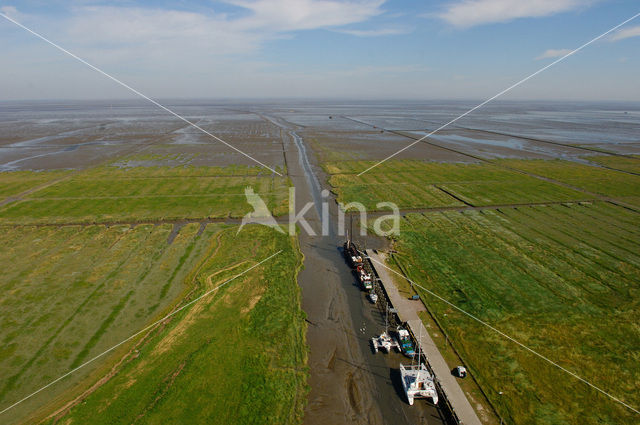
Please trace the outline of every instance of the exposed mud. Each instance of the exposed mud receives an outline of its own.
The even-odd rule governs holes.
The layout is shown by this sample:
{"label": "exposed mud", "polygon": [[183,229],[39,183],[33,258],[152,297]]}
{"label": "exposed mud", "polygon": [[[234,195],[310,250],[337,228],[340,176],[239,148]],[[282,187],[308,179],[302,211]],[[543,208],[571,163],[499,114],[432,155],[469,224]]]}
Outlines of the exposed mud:
{"label": "exposed mud", "polygon": [[[334,200],[328,199],[330,223],[328,236],[309,236],[303,231],[300,235],[300,245],[305,257],[305,265],[299,276],[299,283],[302,289],[302,305],[308,319],[307,341],[309,345],[310,392],[304,420],[305,424],[393,424],[442,423],[438,409],[426,403],[418,403],[410,407],[404,399],[404,395],[397,392],[389,372],[402,359],[397,355],[373,354],[370,348],[370,337],[383,330],[384,320],[365,298],[364,294],[355,283],[354,275],[344,261],[341,249],[344,239],[337,231],[337,206]],[[297,133],[300,129],[279,118],[271,118],[271,122],[284,127],[283,142],[290,177],[296,187],[296,204],[301,205],[311,201],[316,207],[304,216],[316,232],[320,233],[321,225],[319,217],[321,213],[322,189],[326,180],[309,149],[297,150],[306,142]],[[387,241],[372,237],[365,240],[369,247],[382,247]]]}

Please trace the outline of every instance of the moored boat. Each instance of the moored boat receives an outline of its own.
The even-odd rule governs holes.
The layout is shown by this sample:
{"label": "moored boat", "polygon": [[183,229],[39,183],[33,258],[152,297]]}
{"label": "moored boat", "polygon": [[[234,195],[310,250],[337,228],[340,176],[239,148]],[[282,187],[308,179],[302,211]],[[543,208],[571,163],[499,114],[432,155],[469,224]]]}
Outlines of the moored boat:
{"label": "moored boat", "polygon": [[363,264],[363,260],[362,256],[354,243],[348,240],[344,243],[343,250],[344,254],[350,266],[355,268],[356,267]]}
{"label": "moored boat", "polygon": [[371,303],[376,304],[378,299],[378,295],[373,291],[375,290],[371,290],[371,291],[368,295],[368,297],[371,302]]}
{"label": "moored boat", "polygon": [[397,337],[398,345],[402,353],[409,358],[413,358],[416,354],[414,346],[408,331],[402,328],[398,328],[397,333]]}
{"label": "moored boat", "polygon": [[397,348],[397,342],[393,340],[386,331],[371,340],[373,348],[376,353],[381,349],[386,353],[390,352],[392,348]]}
{"label": "moored boat", "polygon": [[387,305],[385,316],[385,331],[377,337],[372,338],[371,342],[373,348],[376,353],[381,349],[387,353],[389,353],[393,347],[394,348],[399,351],[399,346],[397,341],[389,335],[388,328],[388,316],[389,310]]}
{"label": "moored boat", "polygon": [[417,365],[406,365],[400,364],[400,372],[402,383],[409,405],[413,405],[415,398],[431,398],[433,404],[438,404],[438,396],[433,377],[424,364],[420,363]]}
{"label": "moored boat", "polygon": [[364,290],[365,289],[372,289],[373,287],[372,275],[366,271],[361,267],[358,267],[358,275],[360,283]]}

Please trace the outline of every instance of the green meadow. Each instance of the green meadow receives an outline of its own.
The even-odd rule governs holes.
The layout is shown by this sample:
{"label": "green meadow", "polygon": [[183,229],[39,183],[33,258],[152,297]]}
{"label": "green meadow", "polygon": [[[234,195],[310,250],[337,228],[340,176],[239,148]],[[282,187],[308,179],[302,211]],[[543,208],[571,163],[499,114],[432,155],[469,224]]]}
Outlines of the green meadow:
{"label": "green meadow", "polygon": [[[300,424],[306,399],[308,373],[304,315],[300,307],[297,274],[303,261],[296,239],[259,225],[246,226],[238,233],[238,225],[195,223],[176,225],[162,221],[173,220],[240,217],[252,210],[243,193],[248,186],[261,196],[275,215],[287,211],[289,178],[265,174],[255,167],[117,166],[113,164],[74,172],[0,172],[0,195],[5,203],[0,209],[0,266],[4,272],[0,276],[0,405],[5,408],[68,372],[79,369],[1,415],[3,423],[233,423]],[[220,285],[224,285],[193,304],[188,303]],[[158,320],[184,306],[180,311],[163,321]],[[279,253],[262,265],[257,262]]]}
{"label": "green meadow", "polygon": [[585,160],[604,166],[614,168],[614,169],[637,173],[640,173],[640,156],[636,155],[626,156],[620,156],[604,155],[602,156],[588,156],[584,157]]}
{"label": "green meadow", "polygon": [[[0,241],[5,248],[0,253],[0,262],[4,271],[0,277],[3,296],[0,304],[2,337],[2,353],[0,357],[0,398],[5,406],[63,374],[142,327],[151,319],[165,311],[185,289],[183,280],[206,246],[206,235],[198,235],[198,225],[186,225],[171,243],[167,242],[172,229],[172,225],[113,226],[91,226],[36,227],[2,227]],[[55,387],[56,392],[75,386],[84,375],[83,371]],[[32,410],[42,399],[16,407],[17,414]]]}
{"label": "green meadow", "polygon": [[358,161],[338,162],[325,164],[324,169],[330,175],[329,182],[340,203],[346,203],[356,201],[361,202],[370,210],[376,210],[379,202],[394,202],[402,209],[434,208],[462,206],[466,205],[477,206],[584,200],[593,197],[572,189],[491,164],[469,164],[433,163],[409,160],[390,160],[360,176],[356,174],[376,163],[369,161]]}
{"label": "green meadow", "polygon": [[[53,419],[65,417],[65,423],[130,423],[143,413],[146,423],[164,423],[170,419],[212,423],[299,423],[306,390],[306,347],[304,337],[304,317],[300,308],[296,276],[302,260],[295,240],[261,226],[247,226],[236,236],[237,227],[211,223],[201,230],[199,224],[188,224],[168,243],[171,225],[105,226],[19,227],[3,229],[0,242],[11,248],[0,251],[0,262],[7,271],[0,276],[2,345],[0,353],[0,400],[7,406],[121,341],[188,301],[255,265],[259,261],[281,250],[280,254],[114,351],[5,414],[10,421],[40,421],[57,412]],[[118,374],[96,386],[96,382],[112,375],[115,367]],[[74,399],[78,402],[71,408],[60,410]],[[183,405],[185,392],[191,402],[187,408]]]}
{"label": "green meadow", "polygon": [[[553,179],[566,184],[604,196],[608,196],[633,205],[640,207],[640,175],[561,160],[546,161],[540,160],[503,160],[498,163]],[[617,169],[637,172],[640,159],[619,157],[588,157],[591,161],[600,163]]]}
{"label": "green meadow", "polygon": [[[114,377],[74,405],[51,418],[65,423],[122,424],[136,423],[285,424],[301,423],[306,397],[306,354],[304,314],[299,307],[299,290],[295,279],[302,262],[295,240],[264,227],[255,225],[245,228],[236,236],[237,227],[229,227],[216,234],[200,264],[191,270],[186,279],[191,288],[177,306],[185,303],[221,285],[226,285],[186,308],[152,330],[130,351]],[[233,280],[228,281],[279,251],[275,257]]]}
{"label": "green meadow", "polygon": [[[632,406],[640,406],[640,327],[640,221],[636,213],[604,202],[512,208],[495,210],[414,214],[407,215],[394,248],[398,251],[396,258],[414,282],[446,299],[475,317],[487,323]],[[492,403],[509,424],[637,424],[637,414],[419,288],[416,289],[441,325]]]}
{"label": "green meadow", "polygon": [[23,171],[15,171],[13,172],[0,172],[0,200],[9,197],[18,195],[26,191],[31,190],[39,186],[63,177],[69,174],[69,172],[63,171],[45,171],[41,172]]}
{"label": "green meadow", "polygon": [[[275,216],[288,212],[288,190],[290,183],[288,178],[275,175],[262,175],[258,167],[232,167],[228,170],[218,167],[141,167],[121,168],[113,166],[104,166],[83,171],[29,193],[20,199],[0,207],[0,224],[84,223],[145,222],[168,220],[240,217],[253,210],[244,197],[245,188],[250,187],[260,195]],[[20,180],[25,179],[24,185],[32,186],[46,182],[48,177],[52,182],[60,174],[56,172],[32,173],[19,172],[19,176],[11,172],[0,173],[0,193],[14,194],[20,191],[17,187]]]}

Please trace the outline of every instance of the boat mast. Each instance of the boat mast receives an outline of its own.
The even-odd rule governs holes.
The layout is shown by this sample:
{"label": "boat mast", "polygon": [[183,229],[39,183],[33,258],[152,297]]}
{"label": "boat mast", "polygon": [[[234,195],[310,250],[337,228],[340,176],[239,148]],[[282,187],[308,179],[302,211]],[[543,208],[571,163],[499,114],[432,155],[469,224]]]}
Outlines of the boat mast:
{"label": "boat mast", "polygon": [[387,302],[385,312],[385,332],[388,336],[388,320],[389,306]]}
{"label": "boat mast", "polygon": [[420,326],[419,337],[417,344],[418,344],[418,371],[416,380],[417,379],[418,380],[420,375],[421,369],[421,338],[422,326]]}
{"label": "boat mast", "polygon": [[348,247],[351,248],[351,239],[353,235],[353,231],[352,227],[353,223],[353,215],[351,214],[349,215],[350,219],[350,225],[348,235]]}

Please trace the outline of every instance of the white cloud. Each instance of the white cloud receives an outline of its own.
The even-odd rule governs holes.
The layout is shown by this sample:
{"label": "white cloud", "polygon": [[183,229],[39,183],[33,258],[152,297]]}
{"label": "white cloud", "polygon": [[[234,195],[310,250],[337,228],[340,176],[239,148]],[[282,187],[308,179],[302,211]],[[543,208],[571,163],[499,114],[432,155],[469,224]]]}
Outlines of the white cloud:
{"label": "white cloud", "polygon": [[3,6],[1,7],[0,8],[0,13],[2,13],[10,17],[14,17],[17,12],[17,9],[13,6]]}
{"label": "white cloud", "polygon": [[345,25],[364,21],[382,13],[381,6],[386,0],[352,0],[346,1],[324,0],[227,0],[228,3],[244,8],[252,12],[251,16],[235,21],[239,25],[248,29],[264,29],[281,32],[333,27]]}
{"label": "white cloud", "polygon": [[617,41],[633,37],[636,37],[640,36],[640,26],[633,26],[635,27],[631,27],[624,29],[622,29],[614,33],[609,39],[611,41]]}
{"label": "white cloud", "polygon": [[360,37],[372,37],[393,35],[397,35],[408,34],[414,30],[411,28],[380,28],[376,29],[368,30],[344,29],[339,29],[334,31],[341,33],[355,36]]}
{"label": "white cloud", "polygon": [[568,54],[573,50],[570,49],[548,49],[543,53],[535,59],[538,60],[550,58],[556,58],[564,56]]}
{"label": "white cloud", "polygon": [[15,20],[19,22],[23,20],[25,17],[25,15],[19,12],[16,7],[12,6],[4,6],[0,7],[0,12],[10,18]]}
{"label": "white cloud", "polygon": [[445,10],[435,15],[454,26],[464,28],[478,25],[501,22],[507,22],[518,18],[533,17],[544,17],[571,10],[590,4],[593,0],[460,0],[446,6]]}
{"label": "white cloud", "polygon": [[73,16],[66,21],[65,44],[81,46],[96,55],[109,54],[117,55],[119,60],[125,57],[138,55],[147,58],[157,55],[172,55],[200,49],[202,56],[242,53],[253,50],[262,40],[260,36],[239,29],[223,15],[207,15],[190,12],[158,9],[109,7],[85,7],[74,10]]}
{"label": "white cloud", "polygon": [[213,12],[201,13],[168,9],[119,6],[81,6],[71,9],[71,17],[49,24],[45,17],[31,16],[36,28],[51,27],[57,41],[71,48],[81,48],[80,53],[100,62],[144,61],[173,58],[177,61],[184,59],[199,62],[203,60],[228,55],[240,56],[251,53],[270,40],[291,36],[296,31],[319,29],[334,29],[346,25],[360,23],[382,13],[381,6],[385,0],[353,0],[343,1],[321,0],[285,0],[265,1],[229,0],[225,2],[243,8],[245,13],[238,16]]}
{"label": "white cloud", "polygon": [[[272,1],[222,0],[238,8],[201,8],[196,12],[155,7],[136,7],[127,2],[118,2],[113,6],[87,5],[77,1],[64,15],[56,14],[55,19],[44,13],[22,14],[14,8],[5,7],[1,10],[82,58],[151,96],[173,97],[290,95],[293,87],[288,67],[266,63],[258,52],[269,41],[296,36],[297,31],[320,29],[335,31],[362,23],[383,13],[384,0],[276,0]],[[7,47],[0,58],[0,92],[8,98],[66,98],[119,97],[131,95],[106,79],[16,27],[5,25],[0,30],[16,39]]]}
{"label": "white cloud", "polygon": [[[20,15],[20,21],[53,35],[55,39],[68,46],[92,47],[97,51],[116,52],[123,53],[126,48],[136,48],[140,54],[152,54],[156,48],[166,53],[173,49],[182,50],[194,47],[205,48],[204,55],[250,52],[265,42],[277,38],[287,37],[296,31],[319,29],[334,29],[345,25],[361,23],[382,13],[381,7],[385,0],[222,0],[245,10],[243,14],[231,15],[213,11],[195,12],[149,7],[119,6],[78,6],[70,8],[70,16],[52,21],[45,15]],[[20,13],[13,7],[6,6],[0,9],[8,15],[15,16]]]}

